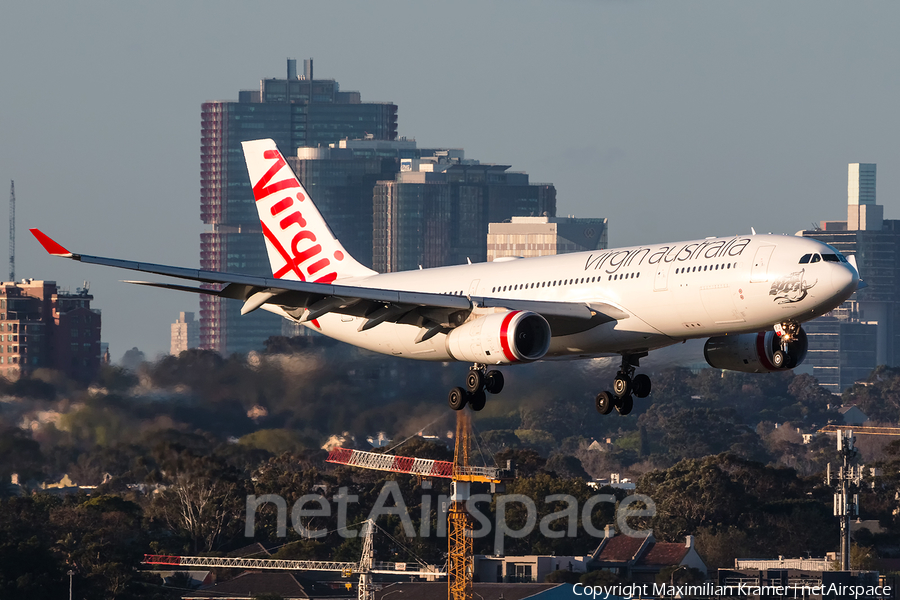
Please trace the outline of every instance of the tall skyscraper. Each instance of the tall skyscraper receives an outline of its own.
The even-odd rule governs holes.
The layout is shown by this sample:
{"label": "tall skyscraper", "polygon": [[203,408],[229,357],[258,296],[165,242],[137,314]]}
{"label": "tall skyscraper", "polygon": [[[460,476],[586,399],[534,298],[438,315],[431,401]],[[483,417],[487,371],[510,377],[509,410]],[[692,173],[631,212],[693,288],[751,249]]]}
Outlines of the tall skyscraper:
{"label": "tall skyscraper", "polygon": [[[830,244],[847,256],[855,255],[861,277],[868,285],[854,294],[844,305],[827,316],[812,321],[804,326],[809,336],[810,350],[807,361],[822,384],[835,392],[840,392],[864,373],[881,364],[895,366],[900,364],[900,220],[883,219],[883,206],[876,204],[876,164],[854,163],[848,166],[848,221],[823,221],[819,229],[803,231],[802,235]],[[847,337],[839,340],[835,336]]]}
{"label": "tall skyscraper", "polygon": [[327,221],[332,230],[348,252],[361,263],[371,268],[373,264],[373,190],[378,180],[390,180],[399,172],[401,160],[418,158],[419,151],[414,140],[384,140],[364,139],[360,140],[342,140],[324,147],[305,147],[297,149],[297,157],[287,157],[288,162]]}
{"label": "tall skyscraper", "polygon": [[[304,62],[304,74],[298,77],[295,60],[288,60],[287,78],[262,79],[259,90],[240,91],[237,101],[205,102],[201,108],[201,218],[209,227],[201,236],[201,268],[259,275],[271,275],[270,269],[240,143],[250,139],[272,138],[284,156],[294,156],[298,147],[326,145],[347,138],[367,138],[377,140],[394,140],[397,135],[397,106],[390,103],[362,103],[359,91],[343,92],[335,80],[314,79],[312,59]],[[267,337],[281,334],[281,318],[259,310],[240,317],[240,305],[211,296],[201,296],[200,305],[200,346],[227,354],[258,349]]]}
{"label": "tall skyscraper", "polygon": [[182,352],[191,349],[199,347],[199,323],[195,321],[193,312],[180,312],[177,321],[171,325],[170,354],[177,356]]}
{"label": "tall skyscraper", "polygon": [[434,151],[431,156],[423,149],[419,160],[406,160],[393,181],[379,181],[374,192],[373,267],[379,272],[399,271],[472,262],[484,262],[487,258],[488,223],[508,220],[513,216],[556,216],[556,188],[549,184],[530,184],[527,173],[508,172],[509,166],[479,163],[471,160],[465,160],[461,151]]}

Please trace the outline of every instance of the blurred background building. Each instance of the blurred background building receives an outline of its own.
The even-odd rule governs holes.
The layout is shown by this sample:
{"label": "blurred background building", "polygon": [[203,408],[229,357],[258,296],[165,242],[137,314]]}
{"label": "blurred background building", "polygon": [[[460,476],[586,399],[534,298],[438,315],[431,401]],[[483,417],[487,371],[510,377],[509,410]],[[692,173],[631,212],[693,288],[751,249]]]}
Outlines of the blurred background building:
{"label": "blurred background building", "polygon": [[861,276],[868,286],[858,291],[843,305],[829,314],[803,325],[809,337],[809,352],[806,362],[821,385],[838,394],[859,379],[864,379],[874,367],[881,364],[895,366],[900,362],[900,220],[885,220],[883,206],[876,204],[876,164],[854,163],[848,166],[848,200],[846,221],[824,221],[815,229],[803,231],[802,235],[830,244],[846,256],[855,256]]}
{"label": "blurred background building", "polygon": [[24,279],[20,281],[0,283],[0,374],[11,380],[29,374],[40,368],[53,368],[78,381],[89,381],[96,375],[101,363],[101,348],[100,344],[101,318],[100,311],[89,306],[93,298],[86,284],[73,294],[61,289],[52,281]]}
{"label": "blurred background building", "polygon": [[[295,155],[298,147],[325,145],[346,138],[395,139],[397,135],[397,105],[384,102],[362,102],[360,92],[342,91],[335,80],[313,78],[313,59],[305,61],[302,75],[297,74],[296,60],[288,59],[286,78],[262,79],[258,90],[239,91],[237,101],[204,102],[201,107],[201,200],[201,218],[209,229],[201,235],[200,263],[202,269],[271,276],[269,264],[240,142],[254,139],[271,138],[286,157]],[[211,296],[200,296],[200,326],[201,346],[227,354],[258,349],[267,337],[281,334],[281,318],[261,310],[240,317],[240,304]]]}
{"label": "blurred background building", "polygon": [[[253,139],[272,138],[346,249],[362,263],[382,272],[486,261],[488,223],[508,221],[513,216],[556,216],[556,189],[550,184],[530,184],[528,174],[509,171],[510,167],[466,159],[462,149],[418,148],[414,139],[397,139],[397,106],[390,103],[363,103],[359,92],[342,92],[336,81],[313,78],[312,60],[304,61],[303,75],[297,74],[296,61],[289,59],[286,79],[262,79],[259,90],[240,91],[238,101],[206,102],[201,109],[201,218],[209,227],[201,236],[201,269],[271,276],[271,272],[240,142]],[[298,328],[279,317],[261,310],[240,316],[240,304],[212,296],[200,296],[199,346],[226,354],[258,350],[269,336],[296,334]]]}
{"label": "blurred background building", "polygon": [[483,164],[475,160],[465,160],[463,150],[423,151],[419,159],[404,161],[393,181],[379,181],[374,190],[373,262],[376,271],[389,272],[486,261],[488,224],[492,222],[508,220],[515,215],[556,215],[556,190],[552,184],[530,183],[527,173],[509,171],[507,165]]}
{"label": "blurred background building", "polygon": [[496,258],[512,256],[524,258],[603,249],[608,248],[607,218],[546,217],[525,217],[513,216],[508,223],[490,223],[487,240],[487,260],[492,261]]}
{"label": "blurred background building", "polygon": [[194,320],[194,312],[180,312],[177,321],[171,325],[171,331],[170,354],[177,356],[182,352],[190,349],[199,347],[199,322]]}

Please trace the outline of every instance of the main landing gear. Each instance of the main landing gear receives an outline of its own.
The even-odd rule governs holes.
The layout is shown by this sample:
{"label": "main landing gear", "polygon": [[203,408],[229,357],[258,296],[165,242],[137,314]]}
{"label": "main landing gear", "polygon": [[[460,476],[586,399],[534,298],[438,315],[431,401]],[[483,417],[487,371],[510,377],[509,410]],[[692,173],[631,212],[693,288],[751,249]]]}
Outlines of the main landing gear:
{"label": "main landing gear", "polygon": [[466,378],[465,388],[455,387],[450,390],[448,397],[448,403],[453,410],[461,410],[468,404],[475,412],[483,409],[486,403],[486,393],[497,394],[503,389],[504,381],[502,373],[497,370],[487,370],[486,366],[477,363],[471,366]]}
{"label": "main landing gear", "polygon": [[608,414],[615,408],[620,415],[628,415],[633,409],[633,395],[643,399],[651,393],[651,380],[646,374],[634,374],[640,358],[647,355],[647,353],[629,355],[623,354],[621,367],[617,374],[613,384],[613,392],[605,391],[599,393],[596,398],[596,405],[597,411],[604,415]]}

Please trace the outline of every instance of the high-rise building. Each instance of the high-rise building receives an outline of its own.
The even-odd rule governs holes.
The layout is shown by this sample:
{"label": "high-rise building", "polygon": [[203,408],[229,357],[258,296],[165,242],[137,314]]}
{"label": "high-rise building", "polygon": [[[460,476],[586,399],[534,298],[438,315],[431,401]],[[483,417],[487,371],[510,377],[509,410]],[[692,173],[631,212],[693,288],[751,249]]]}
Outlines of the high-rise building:
{"label": "high-rise building", "polygon": [[100,311],[89,306],[93,298],[86,287],[71,293],[59,289],[55,282],[26,279],[20,282],[0,282],[0,374],[10,379],[29,374],[39,368],[51,368],[61,371],[74,380],[88,381],[98,372],[101,360],[100,341],[101,319]]}
{"label": "high-rise building", "polygon": [[878,326],[874,323],[865,323],[842,316],[824,316],[804,324],[809,346],[805,362],[812,367],[812,375],[817,379],[819,384],[834,393],[840,393],[857,381],[864,380],[876,365],[876,355]]}
{"label": "high-rise building", "polygon": [[[297,76],[296,61],[288,60],[287,78],[262,79],[259,90],[240,91],[237,101],[205,102],[201,108],[201,218],[209,227],[201,236],[200,268],[258,275],[271,275],[270,268],[240,143],[251,139],[272,138],[284,156],[293,156],[298,148],[325,145],[347,138],[368,138],[376,140],[394,140],[397,135],[397,106],[390,103],[363,103],[359,92],[342,92],[336,80],[314,79],[312,61],[304,61],[304,75]],[[200,296],[200,346],[224,353],[243,352],[259,348],[267,337],[281,334],[281,318],[259,310],[240,317],[240,305],[212,296]]]}
{"label": "high-rise building", "polygon": [[373,258],[375,271],[388,272],[486,261],[488,223],[505,221],[514,216],[556,216],[556,190],[552,184],[530,184],[527,173],[509,172],[506,165],[483,164],[464,158],[462,151],[422,151],[419,160],[405,160],[393,181],[379,181],[374,192]]}
{"label": "high-rise building", "polygon": [[343,140],[326,146],[297,148],[297,157],[287,157],[288,162],[327,221],[329,226],[345,248],[356,260],[371,268],[373,263],[373,189],[379,180],[393,179],[400,170],[401,161],[418,158],[420,153],[414,140],[385,140],[364,139],[360,140]]}
{"label": "high-rise building", "polygon": [[510,256],[523,257],[534,257],[584,251],[604,249],[608,247],[608,220],[604,218],[546,217],[521,217],[515,216],[507,223],[490,223],[487,241],[487,260],[492,261],[497,258]]}
{"label": "high-rise building", "polygon": [[[895,366],[900,364],[900,220],[883,219],[883,206],[876,204],[876,164],[854,163],[848,167],[848,219],[844,221],[823,221],[819,229],[803,231],[802,235],[830,244],[846,256],[855,256],[861,277],[868,285],[854,294],[844,305],[827,316],[812,321],[804,326],[810,336],[810,353],[806,362],[813,367],[813,374],[829,382],[826,387],[836,392],[842,391],[851,378],[880,364]],[[868,324],[875,328],[875,353],[869,353],[866,349],[872,340],[869,330],[844,326],[836,329],[835,320],[850,324]],[[835,341],[834,335],[853,335],[853,340]],[[842,373],[834,370],[856,369]],[[853,358],[847,353],[857,353]]]}
{"label": "high-rise building", "polygon": [[194,312],[180,312],[177,321],[171,325],[171,331],[170,354],[177,356],[182,352],[191,349],[199,347],[199,322],[194,320]]}

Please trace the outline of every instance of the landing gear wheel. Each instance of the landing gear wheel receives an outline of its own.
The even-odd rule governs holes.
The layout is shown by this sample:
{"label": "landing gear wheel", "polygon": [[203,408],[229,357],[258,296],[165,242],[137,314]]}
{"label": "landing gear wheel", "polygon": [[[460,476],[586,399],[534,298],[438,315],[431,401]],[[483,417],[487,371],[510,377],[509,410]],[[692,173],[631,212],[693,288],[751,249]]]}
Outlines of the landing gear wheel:
{"label": "landing gear wheel", "polygon": [[632,382],[633,394],[639,398],[645,398],[651,393],[651,379],[645,374],[642,373],[635,376]]}
{"label": "landing gear wheel", "polygon": [[611,393],[607,391],[603,391],[598,394],[595,402],[597,411],[603,415],[608,415],[612,410],[614,406],[613,398]]}
{"label": "landing gear wheel", "polygon": [[614,381],[613,391],[617,398],[623,398],[629,395],[632,389],[632,381],[627,375],[619,374]]}
{"label": "landing gear wheel", "polygon": [[781,368],[784,367],[787,361],[787,357],[784,352],[777,350],[772,354],[772,365],[777,368]]}
{"label": "landing gear wheel", "polygon": [[492,394],[497,394],[501,392],[504,386],[504,378],[502,373],[497,370],[492,370],[487,372],[485,379],[485,389]]}
{"label": "landing gear wheel", "polygon": [[482,389],[484,385],[484,376],[481,370],[477,370],[471,369],[466,377],[466,390],[473,394]]}
{"label": "landing gear wheel", "polygon": [[624,416],[630,414],[633,409],[633,399],[631,395],[627,395],[619,399],[615,407],[620,416]]}
{"label": "landing gear wheel", "polygon": [[486,394],[484,389],[482,389],[470,395],[468,399],[468,403],[470,407],[473,411],[481,411],[485,407],[486,401]]}
{"label": "landing gear wheel", "polygon": [[454,410],[462,410],[465,406],[468,400],[466,391],[460,387],[455,387],[450,390],[448,397],[448,405]]}

